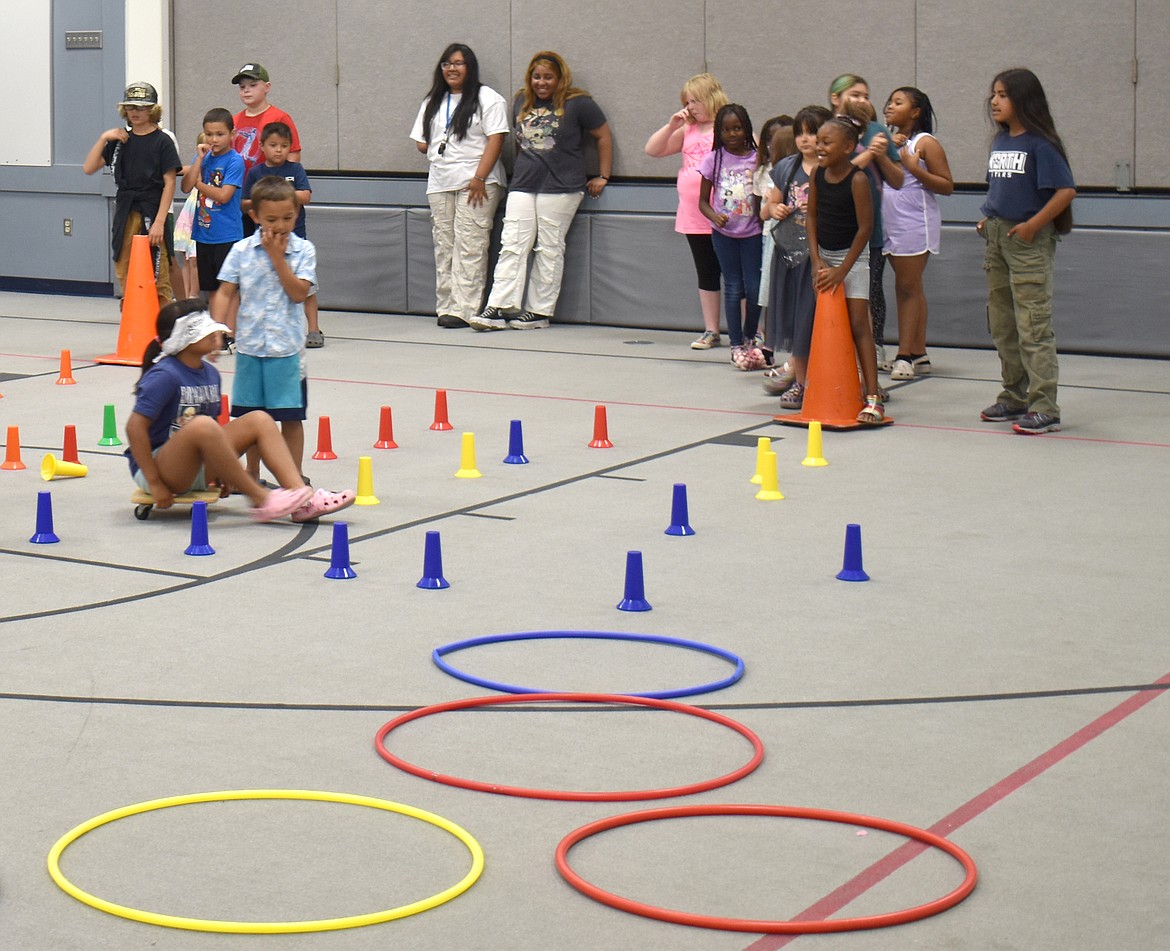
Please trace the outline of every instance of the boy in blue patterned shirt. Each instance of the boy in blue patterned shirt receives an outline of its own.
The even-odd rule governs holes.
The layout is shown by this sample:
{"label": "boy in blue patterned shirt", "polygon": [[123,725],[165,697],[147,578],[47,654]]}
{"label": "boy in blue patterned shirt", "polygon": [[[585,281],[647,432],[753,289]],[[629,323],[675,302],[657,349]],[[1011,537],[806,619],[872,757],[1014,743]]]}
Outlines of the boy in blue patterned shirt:
{"label": "boy in blue patterned shirt", "polygon": [[[304,443],[303,421],[307,418],[307,384],[303,356],[307,330],[304,302],[316,292],[316,252],[312,243],[293,234],[299,208],[293,184],[275,176],[259,180],[251,190],[251,215],[258,227],[254,234],[234,244],[219,273],[220,285],[211,307],[216,319],[229,315],[237,298],[240,306],[236,320],[236,371],[233,388],[231,416],[240,416],[257,409],[265,410],[281,424],[282,434],[299,472],[302,467]],[[248,473],[258,477],[259,460],[248,457]]]}

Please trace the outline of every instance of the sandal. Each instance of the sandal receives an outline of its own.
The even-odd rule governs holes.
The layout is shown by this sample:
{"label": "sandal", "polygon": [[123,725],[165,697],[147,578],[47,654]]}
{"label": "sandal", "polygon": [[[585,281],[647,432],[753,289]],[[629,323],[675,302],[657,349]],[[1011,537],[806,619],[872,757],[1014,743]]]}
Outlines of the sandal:
{"label": "sandal", "polygon": [[319,331],[311,331],[307,333],[305,346],[312,349],[324,347],[325,342],[324,335]]}
{"label": "sandal", "polygon": [[790,388],[781,395],[780,402],[781,408],[798,410],[802,408],[805,385],[798,383],[794,383]]}
{"label": "sandal", "polygon": [[865,399],[865,405],[859,413],[856,420],[860,423],[874,425],[883,423],[885,419],[884,408],[883,402],[878,395],[868,395]]}
{"label": "sandal", "polygon": [[356,498],[355,491],[347,490],[340,492],[332,492],[320,487],[290,516],[292,521],[298,523],[314,520],[325,514],[334,514],[354,504]]}
{"label": "sandal", "polygon": [[260,522],[266,522],[287,516],[295,512],[307,503],[312,495],[312,490],[305,487],[298,489],[288,489],[280,488],[270,491],[262,506],[252,508],[251,513],[254,520]]}
{"label": "sandal", "polygon": [[764,372],[762,383],[765,393],[776,396],[783,395],[792,385],[795,381],[795,372],[788,362],[780,366],[774,366]]}

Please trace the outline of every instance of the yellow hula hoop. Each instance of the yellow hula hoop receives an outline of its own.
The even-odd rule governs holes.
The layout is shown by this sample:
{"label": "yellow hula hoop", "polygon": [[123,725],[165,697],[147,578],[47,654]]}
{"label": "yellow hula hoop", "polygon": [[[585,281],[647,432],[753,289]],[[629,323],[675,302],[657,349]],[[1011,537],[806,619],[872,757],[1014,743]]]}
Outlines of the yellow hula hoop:
{"label": "yellow hula hoop", "polygon": [[[47,861],[49,874],[60,888],[76,899],[101,911],[127,919],[165,927],[208,932],[251,934],[281,934],[332,931],[365,926],[411,916],[434,908],[456,897],[471,887],[483,872],[484,855],[479,843],[464,829],[443,817],[411,806],[369,797],[333,792],[278,789],[223,791],[176,796],[129,805],[95,817],[70,830],[52,846]],[[135,909],[102,899],[79,888],[65,877],[59,866],[60,856],[69,845],[93,829],[120,819],[174,806],[210,802],[265,799],[318,801],[363,806],[400,814],[432,824],[454,836],[466,846],[472,857],[471,868],[461,881],[431,897],[379,912],[328,919],[274,922],[246,922],[180,917]]]}

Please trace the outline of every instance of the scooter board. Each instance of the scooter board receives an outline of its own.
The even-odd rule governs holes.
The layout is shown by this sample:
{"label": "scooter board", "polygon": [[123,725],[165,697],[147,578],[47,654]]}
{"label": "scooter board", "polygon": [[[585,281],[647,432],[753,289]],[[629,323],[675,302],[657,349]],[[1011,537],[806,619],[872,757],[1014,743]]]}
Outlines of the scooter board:
{"label": "scooter board", "polygon": [[[219,490],[197,490],[173,496],[173,505],[190,505],[198,501],[203,501],[210,505],[219,501],[221,497]],[[135,506],[135,517],[140,520],[146,520],[154,507],[154,499],[150,494],[139,488],[134,491],[130,499],[131,503]]]}

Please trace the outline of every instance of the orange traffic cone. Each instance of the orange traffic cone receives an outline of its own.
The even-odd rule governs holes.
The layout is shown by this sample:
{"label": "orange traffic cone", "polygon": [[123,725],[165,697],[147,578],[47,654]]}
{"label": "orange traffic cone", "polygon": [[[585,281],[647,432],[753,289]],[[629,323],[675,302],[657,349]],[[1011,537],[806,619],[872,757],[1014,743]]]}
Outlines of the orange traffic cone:
{"label": "orange traffic cone", "polygon": [[[839,287],[831,293],[818,292],[811,347],[809,356],[806,387],[801,412],[795,415],[783,414],[773,418],[777,423],[807,427],[812,421],[819,421],[825,430],[848,430],[866,426],[856,420],[864,404],[847,306],[843,288]],[[885,422],[893,422],[889,416]]]}
{"label": "orange traffic cone", "polygon": [[67,349],[62,349],[60,355],[60,370],[57,385],[76,385],[76,380],[72,377],[71,356],[71,351]]}
{"label": "orange traffic cone", "polygon": [[121,320],[116,352],[95,358],[97,363],[131,366],[140,366],[148,343],[156,336],[159,305],[148,235],[135,235],[132,240],[131,254],[122,307]]}
{"label": "orange traffic cone", "polygon": [[0,465],[0,469],[7,470],[22,470],[26,467],[21,458],[21,452],[19,432],[19,426],[7,426],[7,433],[5,461]]}
{"label": "orange traffic cone", "polygon": [[317,449],[311,457],[315,460],[334,460],[338,458],[332,448],[331,429],[331,421],[329,416],[319,416],[318,441]]}

